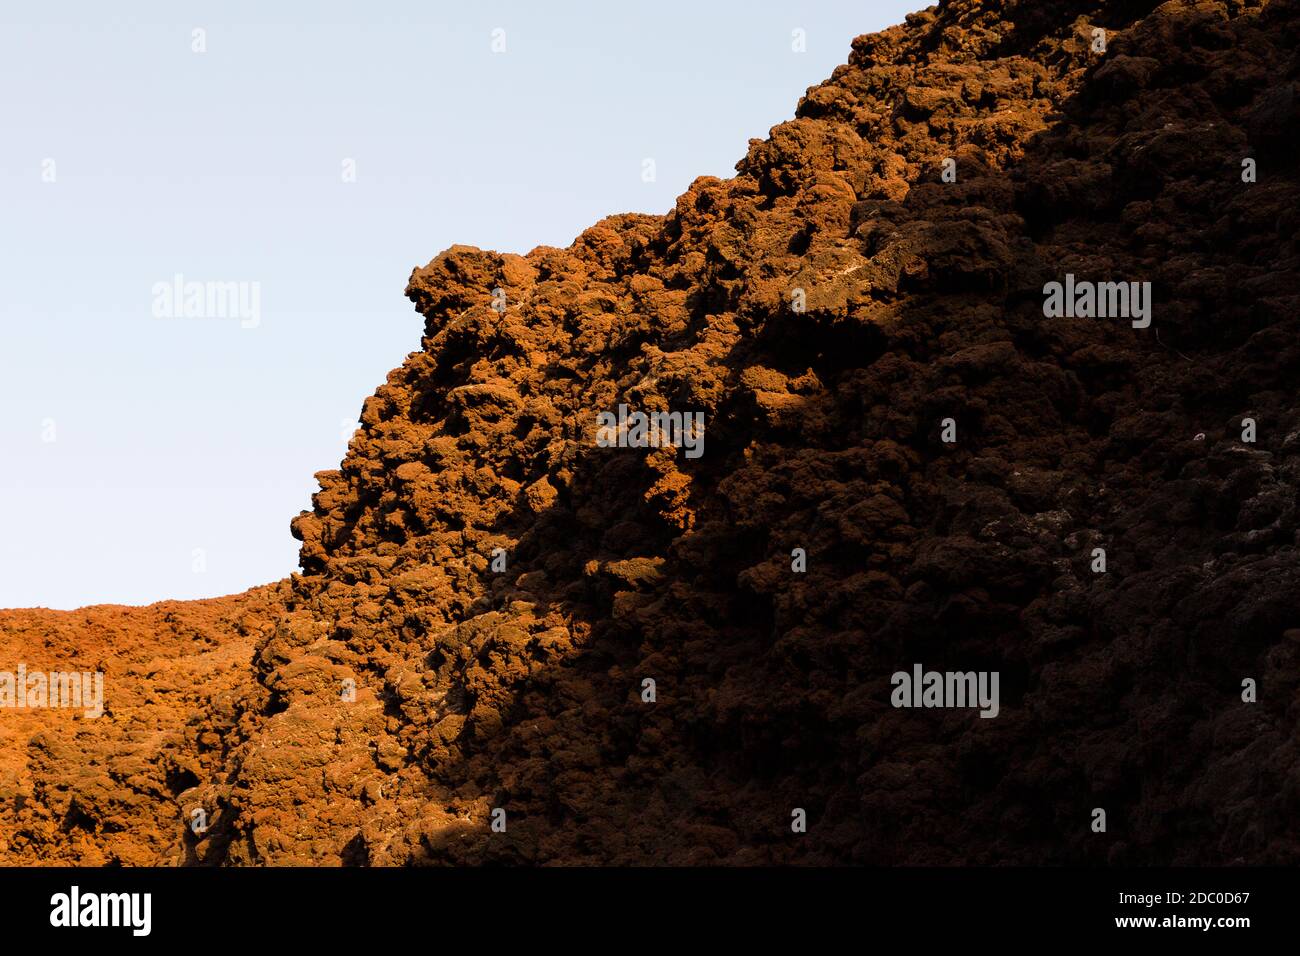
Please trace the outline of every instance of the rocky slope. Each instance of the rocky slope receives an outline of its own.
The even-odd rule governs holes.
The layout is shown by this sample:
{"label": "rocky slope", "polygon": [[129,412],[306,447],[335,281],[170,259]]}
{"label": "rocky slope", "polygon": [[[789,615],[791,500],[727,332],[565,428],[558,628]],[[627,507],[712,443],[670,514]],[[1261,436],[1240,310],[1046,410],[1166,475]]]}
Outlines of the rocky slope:
{"label": "rocky slope", "polygon": [[13,673],[21,662],[29,673],[72,670],[103,673],[103,714],[87,720],[87,709],[0,709],[0,864],[148,865],[174,858],[181,846],[182,823],[175,795],[217,771],[226,749],[216,724],[239,713],[254,721],[257,713],[247,703],[253,693],[249,667],[255,646],[283,611],[283,586],[268,586],[231,598],[186,602],[165,602],[145,608],[93,607],[74,612],[8,611],[0,613],[6,671]]}
{"label": "rocky slope", "polygon": [[[1300,634],[1297,487],[1300,483],[1300,197],[1295,156],[1300,127],[1300,2],[953,0],[853,44],[851,58],[738,163],[734,179],[699,178],[667,216],[615,215],[565,248],[512,256],[455,246],[412,274],[407,292],[426,322],[422,344],[365,403],[360,432],[295,526],[303,573],[240,598],[137,610],[0,615],[5,638],[52,650],[97,626],[96,646],[123,659],[111,718],[46,718],[38,729],[0,714],[7,771],[0,809],[0,860],[231,864],[616,863],[1298,863]],[[914,666],[1000,673],[1001,713],[892,708],[890,674]],[[705,413],[704,453],[600,446],[596,414],[618,407]],[[1045,318],[1043,287],[1065,278],[1152,283],[1152,318]],[[211,821],[200,835],[184,826],[195,807]],[[793,809],[806,811],[807,832],[791,832]]]}

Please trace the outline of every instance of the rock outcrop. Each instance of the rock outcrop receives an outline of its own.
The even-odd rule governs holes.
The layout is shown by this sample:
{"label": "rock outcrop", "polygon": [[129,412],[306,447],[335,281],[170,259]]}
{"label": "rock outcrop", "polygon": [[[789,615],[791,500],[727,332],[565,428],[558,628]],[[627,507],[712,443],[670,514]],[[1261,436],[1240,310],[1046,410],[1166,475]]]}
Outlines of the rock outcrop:
{"label": "rock outcrop", "polygon": [[[510,256],[457,245],[413,273],[406,292],[425,319],[423,342],[368,400],[346,457],[295,523],[303,570],[282,584],[218,602],[62,615],[6,611],[0,629],[31,651],[95,647],[118,661],[106,719],[0,715],[6,738],[0,854],[2,861],[243,864],[1300,863],[1300,612],[1300,397],[1299,3],[1238,0],[953,0],[853,43],[851,58],[738,163],[734,179],[699,178],[666,216],[614,215],[567,247]],[[1000,713],[891,707],[891,675],[917,665],[1000,674]],[[603,447],[596,416],[618,408],[704,413],[703,449]],[[1078,281],[1150,283],[1150,325],[1122,317],[1045,317],[1044,285]],[[204,832],[186,827],[192,808],[204,810]],[[1107,810],[1107,832],[1092,830],[1094,807]]]}

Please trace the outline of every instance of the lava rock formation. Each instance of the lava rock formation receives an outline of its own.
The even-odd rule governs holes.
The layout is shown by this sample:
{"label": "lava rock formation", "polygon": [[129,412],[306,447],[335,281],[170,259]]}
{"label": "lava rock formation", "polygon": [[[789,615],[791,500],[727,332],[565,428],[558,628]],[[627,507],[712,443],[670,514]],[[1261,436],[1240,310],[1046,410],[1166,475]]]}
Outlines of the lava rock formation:
{"label": "lava rock formation", "polygon": [[[35,664],[98,654],[108,678],[108,716],[0,713],[0,861],[154,864],[1211,864],[1300,862],[1300,538],[1300,180],[1300,4],[1295,0],[952,0],[853,43],[851,58],[738,163],[733,179],[698,178],[667,216],[613,215],[564,248],[539,247],[524,257],[455,246],[412,274],[406,292],[424,318],[423,343],[364,404],[360,431],[292,530],[302,542],[300,575],[245,595],[191,604],[0,614],[7,648]],[[918,665],[1000,673],[1000,713],[891,707],[890,676]],[[1043,287],[1066,276],[1152,284],[1151,327],[1111,318],[1044,317]],[[598,445],[597,414],[618,407],[703,412],[705,452]],[[1107,810],[1107,832],[1092,831],[1093,808]],[[807,832],[791,832],[793,810],[806,811]]]}

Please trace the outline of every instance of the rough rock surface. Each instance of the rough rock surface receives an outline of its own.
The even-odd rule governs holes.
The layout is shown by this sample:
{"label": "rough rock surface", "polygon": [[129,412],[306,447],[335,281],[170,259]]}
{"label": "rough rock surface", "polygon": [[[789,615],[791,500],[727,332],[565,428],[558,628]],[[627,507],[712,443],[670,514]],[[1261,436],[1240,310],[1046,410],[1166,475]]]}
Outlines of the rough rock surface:
{"label": "rough rock surface", "polygon": [[165,602],[145,608],[100,606],[69,613],[45,610],[5,611],[0,617],[6,672],[24,663],[28,672],[71,670],[103,673],[104,714],[87,720],[84,709],[0,709],[0,864],[147,865],[181,858],[184,851],[178,794],[219,770],[227,753],[228,731],[240,722],[260,718],[249,670],[255,645],[283,611],[285,586],[271,585],[230,598],[185,602]]}
{"label": "rough rock surface", "polygon": [[[215,603],[0,615],[6,641],[86,653],[88,633],[117,673],[110,719],[1,715],[0,861],[240,864],[607,863],[1300,863],[1300,611],[1300,398],[1300,184],[1300,2],[1240,0],[954,0],[854,43],[851,58],[739,162],[734,179],[699,178],[667,216],[614,215],[565,248],[509,256],[458,245],[412,274],[407,293],[425,319],[423,343],[367,401],[349,453],[296,522],[303,571],[281,585]],[[998,670],[1002,712],[893,709],[890,675],[918,663],[937,670]],[[596,414],[619,406],[705,412],[705,454],[597,446]],[[1043,284],[1069,274],[1096,281],[1151,281],[1154,320],[1043,317]],[[183,826],[193,806],[212,819],[202,836]],[[791,833],[791,809],[807,811],[807,833]],[[1090,830],[1095,807],[1107,809],[1107,833]],[[506,810],[507,832],[492,832],[492,808]],[[1243,679],[1257,681],[1258,702],[1242,702]],[[794,548],[806,550],[807,572],[790,570]]]}

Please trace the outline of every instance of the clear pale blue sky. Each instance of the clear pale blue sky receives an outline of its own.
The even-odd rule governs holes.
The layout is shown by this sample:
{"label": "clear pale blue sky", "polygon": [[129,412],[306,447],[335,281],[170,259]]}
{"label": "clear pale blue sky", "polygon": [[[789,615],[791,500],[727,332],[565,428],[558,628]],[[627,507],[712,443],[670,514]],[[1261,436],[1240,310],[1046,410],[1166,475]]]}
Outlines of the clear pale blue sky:
{"label": "clear pale blue sky", "polygon": [[[298,566],[288,521],[310,503],[316,471],[336,467],[364,399],[419,342],[422,323],[402,294],[409,272],[455,242],[522,253],[540,244],[563,246],[606,214],[665,211],[697,175],[730,176],[749,140],[790,116],[801,94],[847,58],[852,37],[896,23],[925,0],[805,3],[758,0],[557,3],[85,2],[0,7],[0,607],[72,607],[220,595],[281,578]],[[237,319],[154,318],[152,288],[179,273],[189,280],[259,283],[260,325],[245,329]],[[206,32],[206,53],[192,52],[194,29]],[[791,50],[794,29],[806,32],[806,53]],[[655,159],[657,180],[643,182],[642,161]],[[343,182],[342,163],[356,162],[356,182]],[[505,53],[491,50],[497,28],[505,30]]]}

